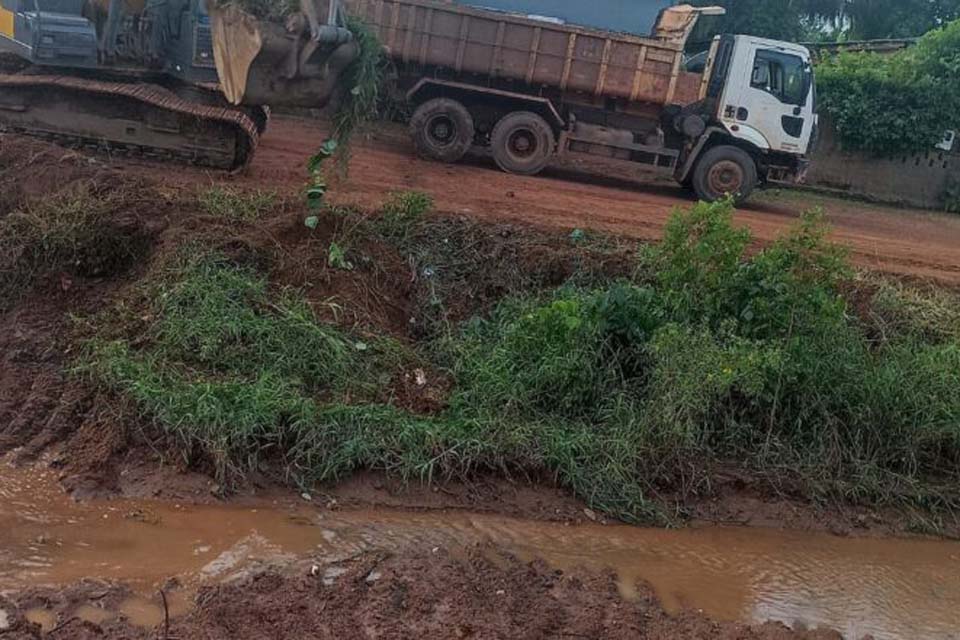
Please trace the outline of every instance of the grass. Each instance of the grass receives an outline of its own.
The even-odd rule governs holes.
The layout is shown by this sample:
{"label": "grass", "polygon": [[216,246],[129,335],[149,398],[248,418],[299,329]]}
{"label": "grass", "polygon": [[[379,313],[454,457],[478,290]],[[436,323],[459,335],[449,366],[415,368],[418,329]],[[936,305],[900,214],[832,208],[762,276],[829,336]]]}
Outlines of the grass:
{"label": "grass", "polygon": [[[960,342],[956,321],[960,306],[950,295],[892,283],[855,283],[870,294],[861,314],[847,301],[852,275],[841,252],[826,242],[822,218],[814,213],[772,246],[748,256],[749,234],[732,226],[733,205],[723,202],[676,213],[663,242],[638,256],[636,276],[602,281],[577,275],[558,288],[532,286],[543,281],[518,274],[490,311],[461,322],[447,322],[415,350],[397,341],[323,324],[297,291],[272,289],[258,273],[217,256],[193,256],[158,276],[145,297],[151,308],[127,313],[147,323],[132,331],[108,314],[94,318],[81,369],[130,398],[180,442],[188,459],[210,463],[225,483],[270,460],[301,484],[337,480],[359,468],[383,469],[406,478],[469,477],[479,472],[552,476],[597,508],[628,521],[667,521],[666,511],[650,497],[664,490],[683,495],[710,484],[709,467],[729,463],[813,499],[832,498],[863,504],[900,504],[936,513],[960,507]],[[462,282],[488,282],[488,271],[470,273],[464,250],[486,251],[447,233],[426,254],[421,236],[438,223],[418,220],[428,200],[412,195],[395,198],[388,207],[400,223],[380,230],[419,259],[430,257],[439,294]],[[431,415],[414,415],[382,392],[399,371],[426,365],[443,369],[454,383],[444,408]],[[578,241],[567,248],[576,255],[593,250]]]}
{"label": "grass", "polygon": [[425,193],[414,191],[406,191],[392,194],[382,207],[379,217],[376,221],[376,228],[381,235],[396,242],[404,243],[408,241],[416,228],[423,218],[434,206],[432,197]]}
{"label": "grass", "polygon": [[278,202],[277,193],[269,191],[243,191],[219,186],[215,186],[200,192],[197,200],[201,210],[209,215],[236,223],[247,223],[256,221],[275,208]]}
{"label": "grass", "polygon": [[120,221],[115,214],[128,194],[114,192],[106,195],[96,192],[92,184],[82,183],[53,197],[30,202],[0,219],[0,310],[9,308],[40,279],[57,271],[92,277],[112,274],[130,268],[145,252],[150,242],[136,221]]}

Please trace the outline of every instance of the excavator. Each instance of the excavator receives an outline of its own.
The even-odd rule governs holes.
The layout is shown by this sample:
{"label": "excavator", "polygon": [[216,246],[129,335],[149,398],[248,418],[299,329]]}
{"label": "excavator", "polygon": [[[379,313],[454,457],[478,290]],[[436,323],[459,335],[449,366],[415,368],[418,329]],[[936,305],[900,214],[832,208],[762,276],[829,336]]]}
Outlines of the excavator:
{"label": "excavator", "polygon": [[339,90],[346,69],[359,53],[339,0],[0,0],[0,130],[47,139],[67,146],[92,149],[116,156],[142,157],[237,171],[248,164],[268,123],[270,108],[323,108]]}

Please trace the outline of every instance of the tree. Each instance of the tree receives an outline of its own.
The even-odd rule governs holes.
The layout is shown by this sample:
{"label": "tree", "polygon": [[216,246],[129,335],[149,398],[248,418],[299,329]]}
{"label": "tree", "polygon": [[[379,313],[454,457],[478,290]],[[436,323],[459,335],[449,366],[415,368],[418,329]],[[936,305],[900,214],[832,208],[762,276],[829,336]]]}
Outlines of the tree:
{"label": "tree", "polygon": [[716,33],[735,33],[787,40],[819,40],[825,34],[848,39],[880,39],[918,37],[929,31],[960,18],[960,0],[697,0],[693,3],[700,6],[719,5],[727,8],[727,15],[706,25],[697,38],[704,40]]}
{"label": "tree", "polygon": [[704,20],[702,27],[694,36],[694,40],[705,41],[718,33],[726,33],[752,35],[790,41],[799,39],[803,31],[803,17],[806,13],[806,0],[695,0],[693,4],[699,6],[719,5],[727,9],[727,14],[723,17]]}
{"label": "tree", "polygon": [[848,27],[852,38],[861,39],[874,39],[918,37],[931,30],[941,26],[960,17],[960,0],[846,0],[835,15],[843,26]]}

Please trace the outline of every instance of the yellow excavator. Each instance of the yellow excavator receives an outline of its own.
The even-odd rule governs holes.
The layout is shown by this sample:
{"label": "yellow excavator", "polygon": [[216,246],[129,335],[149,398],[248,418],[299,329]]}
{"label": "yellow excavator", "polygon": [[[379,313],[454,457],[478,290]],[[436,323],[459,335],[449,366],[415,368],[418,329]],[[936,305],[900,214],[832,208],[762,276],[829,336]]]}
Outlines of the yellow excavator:
{"label": "yellow excavator", "polygon": [[64,145],[232,170],[248,164],[268,121],[269,107],[323,108],[336,93],[348,66],[358,57],[358,46],[346,24],[340,0],[0,0],[0,130],[44,138]]}

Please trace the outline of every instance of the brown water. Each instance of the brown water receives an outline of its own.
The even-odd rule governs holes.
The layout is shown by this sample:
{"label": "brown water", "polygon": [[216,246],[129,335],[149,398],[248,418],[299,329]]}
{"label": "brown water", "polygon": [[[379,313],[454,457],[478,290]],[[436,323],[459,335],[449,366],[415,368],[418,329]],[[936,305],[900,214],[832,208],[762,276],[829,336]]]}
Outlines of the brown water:
{"label": "brown water", "polygon": [[[151,596],[167,578],[176,577],[188,587],[230,578],[260,562],[281,562],[308,553],[334,558],[365,550],[398,548],[410,543],[454,548],[489,540],[525,558],[539,557],[559,568],[614,569],[627,599],[638,579],[652,584],[668,610],[701,609],[714,618],[834,627],[853,639],[864,635],[911,640],[960,638],[960,543],[915,540],[843,539],[825,535],[757,529],[729,528],[671,531],[600,525],[568,526],[473,514],[425,514],[390,511],[321,512],[308,503],[278,500],[245,505],[204,507],[134,501],[75,503],[61,493],[49,472],[15,470],[0,465],[0,591],[42,584],[67,584],[88,576],[124,581],[144,596],[124,602],[120,611],[135,622],[149,627],[162,621],[162,610]],[[90,605],[74,613],[96,623],[117,614]],[[55,623],[44,610],[28,614],[44,627]],[[189,607],[185,598],[170,604],[175,616]]]}

